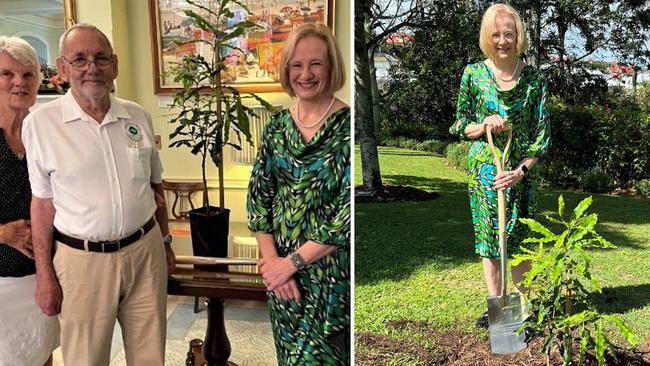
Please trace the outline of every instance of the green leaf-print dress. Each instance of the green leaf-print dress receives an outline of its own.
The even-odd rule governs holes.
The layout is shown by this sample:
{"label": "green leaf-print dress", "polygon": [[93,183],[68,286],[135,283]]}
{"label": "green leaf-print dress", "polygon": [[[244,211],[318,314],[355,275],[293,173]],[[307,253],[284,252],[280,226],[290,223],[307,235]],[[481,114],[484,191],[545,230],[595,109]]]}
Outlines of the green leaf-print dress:
{"label": "green leaf-print dress", "polygon": [[[490,68],[483,62],[467,65],[462,77],[457,101],[456,122],[450,127],[450,133],[462,139],[467,140],[463,133],[468,124],[480,124],[485,117],[497,114],[507,118],[513,129],[513,135],[510,154],[504,170],[514,170],[525,157],[540,157],[547,150],[550,139],[550,124],[546,104],[547,86],[542,73],[532,66],[526,64],[517,82],[510,90],[501,91]],[[475,250],[481,257],[499,259],[497,192],[494,188],[493,179],[497,172],[485,134],[474,141],[469,150],[468,166],[469,176],[468,184],[473,226],[475,233]],[[517,218],[529,218],[534,215],[537,203],[535,192],[539,184],[537,165],[526,173],[523,179],[515,187],[506,189],[508,248],[509,255],[515,253],[528,233],[524,225],[519,224]],[[495,144],[502,152],[507,139],[507,132],[494,135]]]}
{"label": "green leaf-print dress", "polygon": [[267,292],[278,360],[281,365],[349,365],[350,300],[350,108],[344,108],[333,113],[308,144],[304,142],[288,110],[284,110],[274,116],[266,127],[249,185],[247,208],[251,231],[273,233],[279,256],[288,256],[307,240],[338,246],[337,250],[297,272],[294,277],[301,291],[301,303],[279,299],[271,292]]}

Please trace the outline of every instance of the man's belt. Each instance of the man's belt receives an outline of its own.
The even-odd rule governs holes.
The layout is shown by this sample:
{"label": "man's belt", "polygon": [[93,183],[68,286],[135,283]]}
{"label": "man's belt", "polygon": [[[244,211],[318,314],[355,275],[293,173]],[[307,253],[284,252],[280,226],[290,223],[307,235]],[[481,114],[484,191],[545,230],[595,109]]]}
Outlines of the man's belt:
{"label": "man's belt", "polygon": [[99,252],[108,253],[117,251],[139,240],[154,227],[156,222],[154,217],[153,217],[133,234],[121,239],[113,241],[108,241],[96,242],[74,238],[61,233],[55,229],[54,234],[54,239],[73,248],[93,252]]}

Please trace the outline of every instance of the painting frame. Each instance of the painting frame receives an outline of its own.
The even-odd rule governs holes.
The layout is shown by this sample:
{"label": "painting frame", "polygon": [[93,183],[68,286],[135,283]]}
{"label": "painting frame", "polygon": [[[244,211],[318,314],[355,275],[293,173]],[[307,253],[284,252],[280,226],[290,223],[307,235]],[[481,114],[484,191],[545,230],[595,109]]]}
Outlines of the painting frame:
{"label": "painting frame", "polygon": [[[180,86],[168,81],[165,77],[167,63],[179,61],[183,54],[173,54],[163,45],[168,44],[177,38],[181,40],[183,36],[168,35],[175,28],[180,32],[183,26],[182,21],[177,24],[168,19],[170,12],[177,14],[182,10],[181,6],[182,0],[161,0],[166,3],[166,7],[162,9],[160,0],[149,0],[149,9],[153,60],[152,64],[154,88],[154,94],[172,94],[178,90]],[[302,9],[305,22],[314,20],[326,24],[334,33],[334,22],[335,0],[283,0],[279,2],[275,0],[255,0],[257,6],[273,9],[278,3],[282,4],[282,14],[267,13],[260,15],[251,10],[251,17],[262,19],[273,19],[270,24],[265,21],[266,28],[262,31],[266,44],[267,54],[273,53],[271,62],[271,55],[267,57],[272,65],[279,64],[278,55],[282,42],[281,37],[286,37],[291,28],[297,23],[295,14],[284,16],[284,10],[291,7],[297,8],[306,2],[310,5],[316,5],[316,11],[311,13]],[[257,49],[259,43],[251,42],[246,38],[247,44],[254,43],[255,49],[249,53],[254,56],[249,56],[239,69],[253,69],[249,72],[255,72],[255,77],[250,75],[249,80],[237,81],[235,76],[234,81],[225,81],[225,83],[236,88],[241,92],[250,92],[261,93],[282,91],[277,75],[277,71],[271,75],[270,71],[263,69],[261,58],[264,48]],[[185,35],[192,35],[191,26],[185,26]],[[284,6],[289,2],[292,6]],[[277,22],[284,22],[278,26]],[[261,73],[262,77],[256,77]],[[276,27],[280,30],[276,32]],[[250,47],[246,47],[247,52]],[[247,75],[249,71],[245,71]]]}

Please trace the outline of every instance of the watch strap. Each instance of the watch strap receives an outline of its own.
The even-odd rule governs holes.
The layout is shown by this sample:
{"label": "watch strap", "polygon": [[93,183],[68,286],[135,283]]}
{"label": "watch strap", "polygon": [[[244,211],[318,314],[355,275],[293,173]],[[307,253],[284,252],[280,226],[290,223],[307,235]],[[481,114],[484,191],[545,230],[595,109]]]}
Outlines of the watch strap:
{"label": "watch strap", "polygon": [[528,168],[525,164],[521,164],[520,168],[525,175],[527,173],[529,169]]}
{"label": "watch strap", "polygon": [[297,270],[300,270],[306,267],[306,263],[303,258],[299,255],[297,251],[290,254],[289,258],[291,262]]}
{"label": "watch strap", "polygon": [[171,234],[167,234],[167,235],[163,237],[163,243],[166,245],[171,245],[171,244],[173,240],[173,236],[172,238]]}

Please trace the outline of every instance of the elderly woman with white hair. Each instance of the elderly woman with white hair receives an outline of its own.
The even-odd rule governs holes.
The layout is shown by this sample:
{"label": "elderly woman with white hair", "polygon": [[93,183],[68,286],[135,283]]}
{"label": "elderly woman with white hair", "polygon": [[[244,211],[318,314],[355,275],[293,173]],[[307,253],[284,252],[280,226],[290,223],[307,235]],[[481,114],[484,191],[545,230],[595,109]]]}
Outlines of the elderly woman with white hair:
{"label": "elderly woman with white hair", "polygon": [[56,317],[47,317],[35,303],[35,268],[29,214],[31,194],[24,148],[21,138],[22,119],[29,113],[29,108],[34,105],[41,79],[40,66],[36,53],[30,45],[22,39],[13,37],[0,37],[0,302],[0,329],[2,333],[0,340],[0,366],[23,366],[52,365],[52,351],[59,346],[59,325]]}

